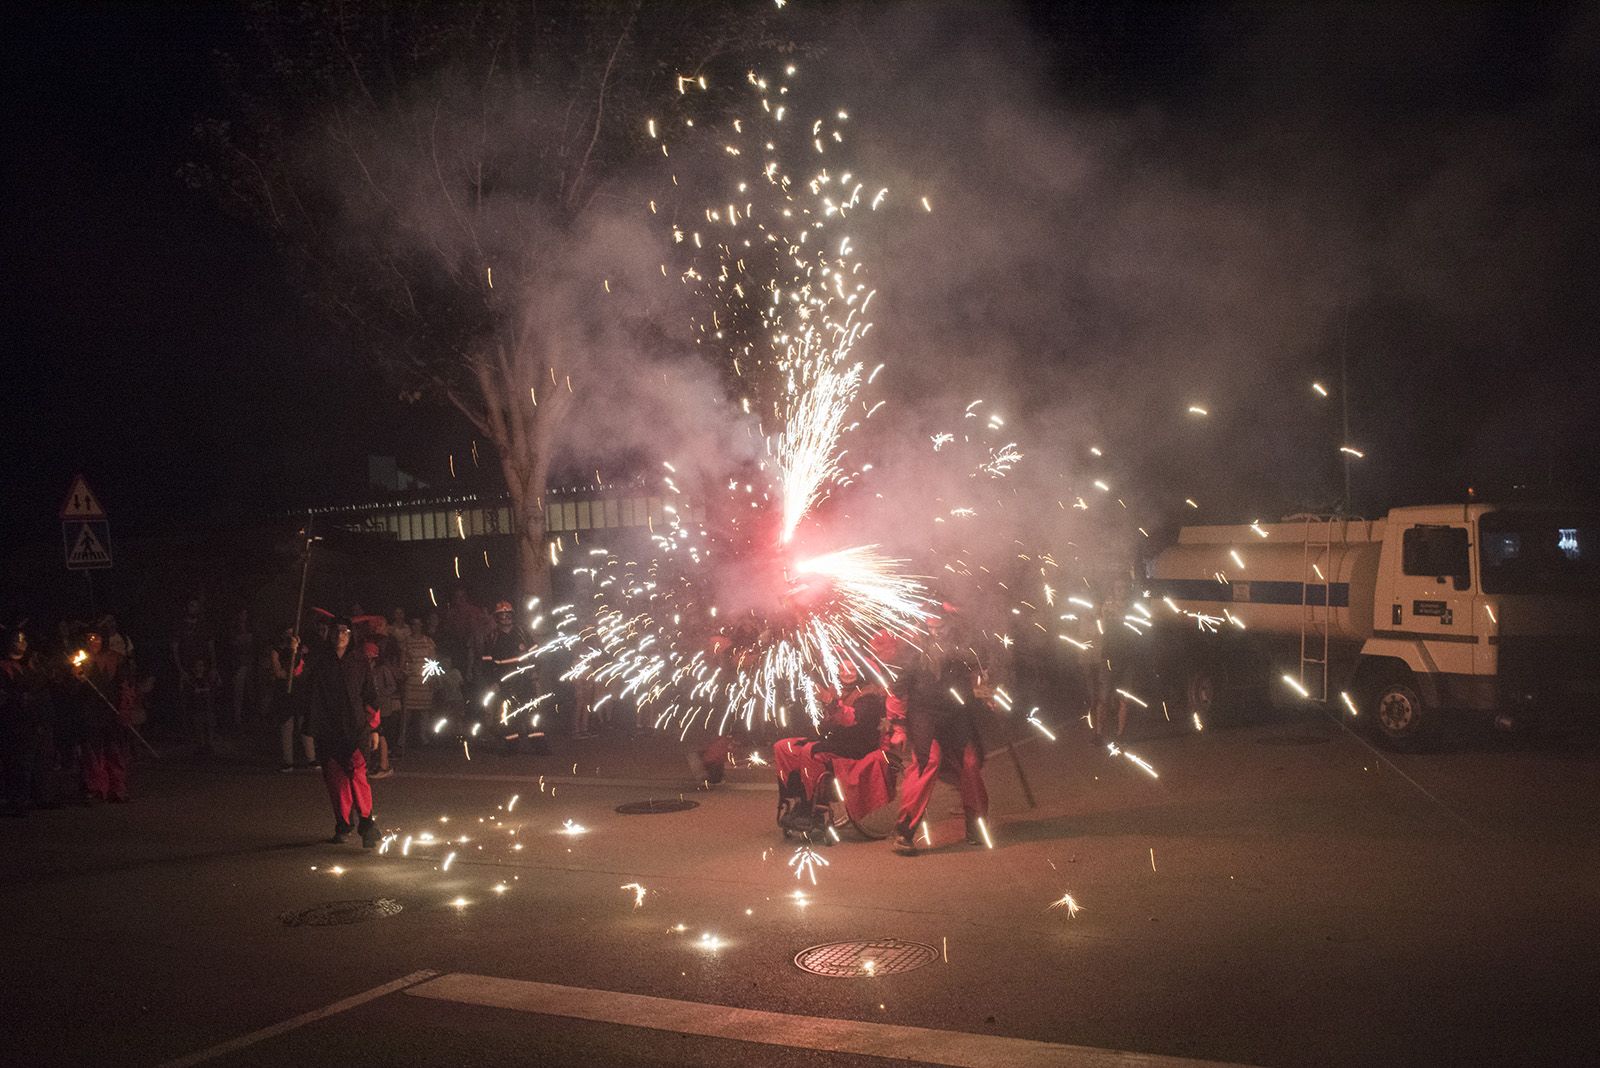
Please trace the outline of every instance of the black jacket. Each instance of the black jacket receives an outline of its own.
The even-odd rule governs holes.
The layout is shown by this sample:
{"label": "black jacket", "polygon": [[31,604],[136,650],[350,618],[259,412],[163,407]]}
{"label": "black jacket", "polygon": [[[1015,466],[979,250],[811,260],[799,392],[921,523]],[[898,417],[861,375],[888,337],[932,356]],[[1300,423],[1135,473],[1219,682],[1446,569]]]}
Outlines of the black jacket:
{"label": "black jacket", "polygon": [[310,729],[319,750],[341,757],[363,746],[372,728],[372,711],[378,708],[378,699],[369,662],[353,641],[341,658],[328,649],[308,661],[306,692]]}

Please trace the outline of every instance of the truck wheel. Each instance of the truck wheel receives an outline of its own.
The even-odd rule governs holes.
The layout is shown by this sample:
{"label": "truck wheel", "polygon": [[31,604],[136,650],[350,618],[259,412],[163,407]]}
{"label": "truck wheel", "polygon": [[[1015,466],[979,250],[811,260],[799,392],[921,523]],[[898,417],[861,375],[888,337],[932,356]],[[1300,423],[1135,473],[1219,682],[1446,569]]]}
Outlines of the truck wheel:
{"label": "truck wheel", "polygon": [[1410,676],[1393,676],[1379,682],[1368,705],[1372,710],[1371,723],[1379,741],[1387,747],[1398,751],[1415,752],[1429,748],[1436,738],[1437,714],[1425,708]]}

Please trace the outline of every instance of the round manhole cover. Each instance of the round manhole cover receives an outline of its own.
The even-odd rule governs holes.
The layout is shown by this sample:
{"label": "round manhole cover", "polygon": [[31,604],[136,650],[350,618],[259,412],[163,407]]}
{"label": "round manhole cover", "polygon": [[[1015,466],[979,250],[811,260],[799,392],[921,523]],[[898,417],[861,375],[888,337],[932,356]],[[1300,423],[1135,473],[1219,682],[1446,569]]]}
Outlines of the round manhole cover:
{"label": "round manhole cover", "polygon": [[657,814],[686,811],[697,807],[699,802],[681,799],[654,799],[627,803],[616,807],[615,811],[620,814],[630,815],[643,814]]}
{"label": "round manhole cover", "polygon": [[837,942],[810,947],[798,953],[794,959],[798,967],[813,974],[829,977],[867,978],[913,970],[931,963],[939,957],[939,951],[930,945],[890,938],[877,940]]}
{"label": "round manhole cover", "polygon": [[1331,742],[1331,737],[1324,735],[1302,734],[1291,734],[1264,737],[1257,739],[1257,744],[1272,746],[1306,746],[1324,744]]}
{"label": "round manhole cover", "polygon": [[285,912],[280,917],[281,922],[287,926],[327,926],[352,924],[375,918],[382,918],[397,914],[403,910],[403,905],[391,899],[371,900],[354,900],[331,902],[296,911]]}

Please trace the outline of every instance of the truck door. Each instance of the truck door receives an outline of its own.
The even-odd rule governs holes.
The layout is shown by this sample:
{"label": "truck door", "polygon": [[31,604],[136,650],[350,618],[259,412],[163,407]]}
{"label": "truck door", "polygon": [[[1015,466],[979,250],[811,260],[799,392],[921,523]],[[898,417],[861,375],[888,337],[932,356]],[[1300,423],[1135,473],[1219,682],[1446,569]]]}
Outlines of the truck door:
{"label": "truck door", "polygon": [[[1469,529],[1460,525],[1418,525],[1407,527],[1402,534],[1402,567],[1394,583],[1387,626],[1382,628],[1390,636],[1421,641],[1422,660],[1431,674],[1469,676],[1474,673],[1474,647],[1478,640],[1474,617]],[[1442,692],[1451,688],[1449,679],[1440,679]]]}

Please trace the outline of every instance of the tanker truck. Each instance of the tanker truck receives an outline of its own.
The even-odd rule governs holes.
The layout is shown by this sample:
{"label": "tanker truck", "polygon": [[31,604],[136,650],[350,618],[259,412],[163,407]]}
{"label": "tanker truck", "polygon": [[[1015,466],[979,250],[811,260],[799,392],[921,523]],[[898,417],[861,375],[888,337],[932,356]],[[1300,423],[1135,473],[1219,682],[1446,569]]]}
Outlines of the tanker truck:
{"label": "tanker truck", "polygon": [[1470,503],[1396,508],[1380,519],[1300,515],[1278,522],[1188,527],[1147,566],[1149,606],[1157,625],[1150,650],[1169,699],[1196,716],[1284,699],[1326,702],[1364,727],[1383,745],[1405,751],[1437,745],[1442,724],[1451,716],[1484,715],[1503,725],[1556,720],[1600,711],[1600,513],[1558,508]]}

